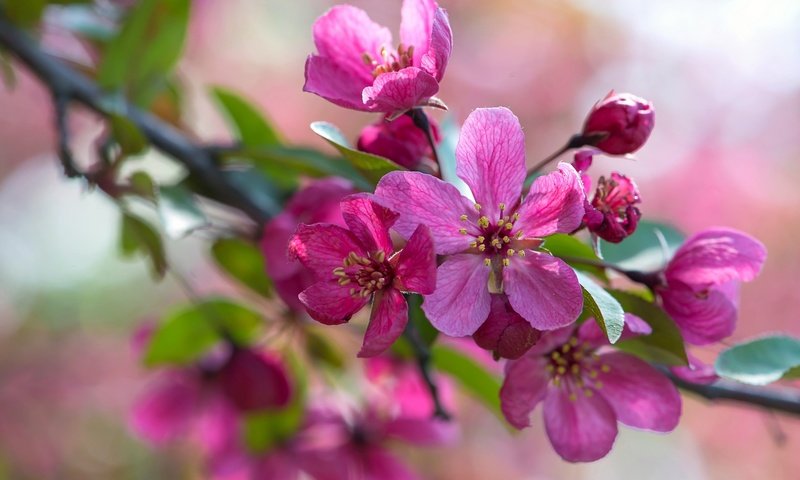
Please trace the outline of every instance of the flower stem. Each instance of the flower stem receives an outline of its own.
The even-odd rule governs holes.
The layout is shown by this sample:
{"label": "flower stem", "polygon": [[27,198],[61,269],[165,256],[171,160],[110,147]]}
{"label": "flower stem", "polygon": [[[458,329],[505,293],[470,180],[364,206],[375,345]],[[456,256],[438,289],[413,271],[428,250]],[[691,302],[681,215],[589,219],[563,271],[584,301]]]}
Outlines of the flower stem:
{"label": "flower stem", "polygon": [[431,374],[430,365],[431,356],[429,348],[425,345],[414,322],[410,318],[403,334],[411,346],[421,375],[430,393],[434,406],[434,411],[433,416],[443,420],[450,420],[451,416],[442,405],[437,385]]}
{"label": "flower stem", "polygon": [[433,159],[437,165],[439,170],[439,175],[441,175],[442,167],[439,158],[436,146],[436,142],[433,135],[429,120],[425,112],[420,108],[415,108],[408,111],[407,114],[412,120],[415,126],[418,128],[424,133],[433,153]]}
{"label": "flower stem", "polygon": [[563,154],[570,150],[580,148],[588,145],[592,145],[597,140],[597,136],[585,136],[581,134],[576,134],[571,136],[567,143],[558,150],[547,157],[528,170],[526,178],[527,179],[536,174],[548,164]]}

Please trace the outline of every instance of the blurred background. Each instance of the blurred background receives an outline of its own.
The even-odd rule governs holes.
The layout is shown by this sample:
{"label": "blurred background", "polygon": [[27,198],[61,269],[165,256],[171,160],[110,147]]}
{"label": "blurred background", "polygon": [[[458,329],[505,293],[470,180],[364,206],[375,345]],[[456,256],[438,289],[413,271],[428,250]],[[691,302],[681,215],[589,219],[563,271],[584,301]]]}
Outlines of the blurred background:
{"label": "blurred background", "polygon": [[[800,336],[800,254],[796,235],[800,235],[800,40],[800,3],[795,0],[674,0],[669,2],[510,0],[439,0],[449,12],[456,44],[440,94],[459,123],[474,107],[506,105],[519,116],[526,131],[527,153],[531,164],[558,148],[581,124],[587,110],[610,90],[631,92],[654,102],[657,113],[656,130],[636,159],[600,158],[595,174],[615,169],[634,177],[641,188],[643,217],[672,223],[689,234],[715,224],[746,230],[767,244],[769,258],[761,278],[742,289],[740,323],[731,343],[763,332],[782,331]],[[21,74],[15,91],[0,90],[0,478],[150,479],[203,478],[181,449],[154,451],[131,436],[126,424],[128,407],[147,380],[128,344],[134,326],[159,315],[186,296],[173,277],[153,284],[142,261],[118,257],[118,210],[100,193],[87,192],[80,183],[63,179],[55,156],[50,95],[29,75]],[[710,406],[689,396],[682,423],[673,434],[664,437],[622,428],[613,453],[600,462],[579,466],[565,464],[550,448],[540,423],[521,434],[513,434],[468,398],[460,399],[464,438],[456,445],[432,452],[406,452],[427,479],[647,478],[652,479],[796,479],[800,473],[800,420],[727,405]],[[260,105],[291,141],[334,152],[307,128],[314,119],[332,121],[354,141],[361,127],[376,120],[372,115],[342,110],[302,90],[304,58],[312,51],[311,24],[335,2],[319,0],[197,0],[193,6],[189,38],[178,72],[186,86],[187,121],[199,138],[211,141],[228,139],[227,128],[206,94],[211,84],[232,88]],[[231,290],[206,259],[202,239],[191,238],[166,245],[171,261],[199,293]],[[400,0],[351,1],[396,33],[399,22]],[[87,153],[102,128],[90,115],[76,115],[71,126],[77,154]],[[46,45],[81,56],[80,47],[55,25],[44,34]],[[141,160],[167,179],[176,169],[153,152]],[[704,360],[714,360],[717,346],[696,351]]]}

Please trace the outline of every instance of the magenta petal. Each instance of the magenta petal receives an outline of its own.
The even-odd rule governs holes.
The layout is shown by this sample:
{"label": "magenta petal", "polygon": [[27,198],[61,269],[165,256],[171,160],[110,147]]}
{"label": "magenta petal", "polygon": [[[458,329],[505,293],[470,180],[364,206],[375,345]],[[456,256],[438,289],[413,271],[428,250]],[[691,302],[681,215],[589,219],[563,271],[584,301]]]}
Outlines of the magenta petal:
{"label": "magenta petal", "polygon": [[600,355],[599,362],[610,367],[609,372],[601,371],[598,378],[602,383],[602,388],[596,389],[597,393],[605,398],[614,410],[618,420],[628,426],[660,432],[670,432],[677,426],[681,412],[681,397],[672,382],[650,365],[636,357],[618,351]]}
{"label": "magenta petal", "polygon": [[414,418],[401,416],[388,422],[384,428],[385,435],[392,437],[413,445],[440,445],[450,443],[456,439],[458,435],[458,426],[456,422],[439,420],[435,418],[430,418],[430,413],[427,418]]}
{"label": "magenta petal", "polygon": [[570,340],[570,339],[576,332],[575,325],[569,325],[569,326],[543,332],[540,338],[534,346],[529,350],[527,355],[546,355],[555,349],[561,347]]}
{"label": "magenta petal", "polygon": [[311,55],[306,59],[305,70],[305,83],[302,91],[313,93],[335,104],[345,108],[364,111],[369,111],[368,107],[363,103],[362,96],[363,89],[373,81],[366,81],[345,70],[332,59],[316,55]]}
{"label": "magenta petal", "polygon": [[574,398],[570,399],[571,392],[566,388],[549,388],[543,407],[546,432],[556,452],[564,459],[571,462],[590,462],[604,457],[611,449],[617,434],[617,423],[614,411],[602,396],[595,394],[588,396],[579,390],[573,391]]}
{"label": "magenta petal", "polygon": [[[377,185],[375,195],[390,208],[400,213],[400,217],[394,226],[395,231],[409,239],[420,223],[428,226],[434,239],[434,246],[437,254],[451,254],[461,252],[469,248],[470,242],[474,240],[473,236],[461,234],[459,230],[467,224],[474,225],[478,218],[471,202],[461,195],[456,187],[427,174],[416,172],[391,172],[384,176]],[[464,214],[470,215],[470,221],[462,222],[459,217]]]}
{"label": "magenta petal", "polygon": [[541,332],[535,329],[523,318],[510,307],[506,300],[506,295],[493,294],[490,313],[487,319],[473,335],[473,339],[477,345],[484,349],[492,351],[496,358],[516,359],[520,357],[534,345],[541,336]]}
{"label": "magenta petal", "polygon": [[365,256],[364,249],[353,234],[344,228],[335,225],[323,224],[306,225],[302,224],[298,228],[291,240],[288,247],[290,255],[296,258],[305,266],[313,271],[321,279],[333,279],[333,269],[342,267],[344,259],[352,252]]}
{"label": "magenta petal", "polygon": [[187,371],[176,371],[165,374],[136,401],[132,410],[131,423],[133,429],[142,437],[153,443],[158,444],[173,440],[187,432],[194,416],[198,411],[201,399],[201,386],[197,378]]}
{"label": "magenta petal", "polygon": [[[578,334],[579,339],[593,346],[598,347],[609,344],[608,337],[602,330],[594,317],[590,317],[579,327]],[[630,313],[624,313],[625,322],[622,333],[619,340],[624,340],[643,335],[648,335],[652,333],[652,328],[642,319]]]}
{"label": "magenta petal", "polygon": [[726,291],[732,289],[735,282],[703,292],[696,292],[688,286],[674,281],[668,288],[660,291],[664,310],[673,318],[680,329],[686,342],[696,345],[703,345],[719,341],[731,335],[734,331],[737,317],[737,309],[731,293]]}
{"label": "magenta petal", "polygon": [[370,318],[361,349],[357,357],[371,357],[381,354],[392,345],[403,332],[408,321],[408,307],[405,298],[401,292],[394,288],[388,288],[375,294]]}
{"label": "magenta petal", "polygon": [[398,214],[372,200],[370,194],[356,194],[346,197],[341,204],[342,214],[345,222],[350,230],[370,253],[382,250],[388,258],[394,251],[391,238],[388,230],[398,218]]}
{"label": "magenta petal", "polygon": [[521,429],[530,426],[530,416],[535,408],[546,396],[549,378],[545,370],[547,360],[541,356],[528,354],[517,360],[509,361],[506,365],[504,382],[500,392],[501,409],[508,422],[517,429]]}
{"label": "magenta petal", "polygon": [[747,234],[732,229],[716,228],[698,233],[687,240],[676,252],[665,273],[668,281],[677,280],[693,286],[710,285],[718,285],[732,280],[751,281],[758,275],[766,258],[766,250],[763,244]]}
{"label": "magenta petal", "polygon": [[422,67],[440,82],[442,78],[452,51],[452,33],[446,12],[437,6],[436,2],[432,0],[404,0],[401,12],[402,17],[400,31],[401,42],[407,47],[414,46],[413,65]]}
{"label": "magenta petal", "polygon": [[461,254],[449,257],[438,269],[436,288],[433,294],[426,296],[422,307],[432,325],[445,334],[458,337],[472,335],[486,319],[490,310],[491,299],[487,284],[489,277],[490,267],[485,266],[481,255]]}
{"label": "magenta petal", "polygon": [[398,71],[383,73],[377,77],[372,85],[362,89],[362,101],[370,111],[390,113],[403,112],[415,107],[424,105],[428,99],[436,94],[439,89],[438,83],[434,77],[420,68],[408,67]]}
{"label": "magenta petal", "polygon": [[311,317],[324,324],[332,325],[346,322],[368,302],[368,298],[356,298],[349,293],[350,286],[340,286],[334,279],[317,283],[303,291],[298,297],[306,308]]}
{"label": "magenta petal", "polygon": [[448,16],[444,9],[438,8],[435,13],[433,25],[432,26],[430,47],[421,60],[420,66],[434,76],[438,82],[442,80],[450,56],[452,52],[453,38]]}
{"label": "magenta petal", "polygon": [[464,122],[456,149],[457,167],[457,174],[469,187],[475,197],[475,201],[483,207],[481,213],[493,220],[498,217],[501,202],[511,210],[518,204],[526,174],[524,136],[518,119],[508,108],[498,107],[496,108],[480,108],[473,111]]}
{"label": "magenta petal", "polygon": [[291,396],[291,388],[286,369],[278,359],[247,349],[236,349],[220,372],[220,379],[222,390],[239,410],[247,412],[286,406]]}
{"label": "magenta petal", "polygon": [[711,384],[717,381],[719,378],[713,366],[705,363],[687,351],[687,355],[689,363],[688,366],[678,366],[670,367],[670,371],[679,378],[688,382],[699,384]]}
{"label": "magenta petal", "polygon": [[361,462],[361,466],[350,476],[340,478],[371,480],[419,480],[419,477],[415,474],[401,461],[389,451],[379,446],[370,446],[358,452]]}
{"label": "magenta petal", "polygon": [[408,242],[400,253],[396,269],[396,282],[401,290],[408,291],[425,295],[433,293],[436,286],[436,276],[437,266],[432,237],[427,226],[420,224],[411,236]]}
{"label": "magenta petal", "polygon": [[541,330],[551,330],[569,325],[575,321],[582,310],[583,298],[581,289],[574,271],[563,261],[548,254],[537,252],[530,252],[525,257],[512,259],[508,267],[503,269],[504,288],[512,307],[535,328]]}
{"label": "magenta petal", "polygon": [[557,233],[569,233],[579,227],[585,212],[585,196],[581,179],[575,170],[571,165],[562,162],[558,165],[558,170],[537,178],[531,186],[528,194],[517,212],[520,216],[516,223],[516,229],[522,231],[529,237],[542,237]]}

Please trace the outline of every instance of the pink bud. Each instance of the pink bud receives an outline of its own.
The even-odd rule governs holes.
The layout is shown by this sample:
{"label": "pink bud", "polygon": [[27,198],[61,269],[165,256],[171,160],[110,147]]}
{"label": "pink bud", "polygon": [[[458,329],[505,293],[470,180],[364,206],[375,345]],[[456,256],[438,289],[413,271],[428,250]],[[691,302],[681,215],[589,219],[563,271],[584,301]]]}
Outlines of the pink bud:
{"label": "pink bud", "polygon": [[635,205],[641,202],[637,186],[632,180],[622,174],[612,173],[608,180],[604,177],[599,178],[597,189],[591,204],[587,204],[584,222],[590,231],[607,241],[614,243],[618,243],[634,232],[641,214]]}
{"label": "pink bud", "polygon": [[[359,150],[387,158],[404,167],[412,170],[417,169],[424,160],[434,158],[430,145],[424,132],[414,124],[412,119],[408,116],[404,115],[390,122],[382,120],[363,129],[359,138],[357,146]],[[430,127],[434,140],[437,144],[440,140],[438,128],[435,122],[429,118]]]}
{"label": "pink bud", "polygon": [[285,367],[278,359],[247,349],[240,349],[236,348],[232,353],[230,358],[220,371],[219,376],[222,390],[237,408],[243,411],[253,411],[268,408],[281,407],[287,404],[291,396],[291,388]]}
{"label": "pink bud", "polygon": [[648,101],[628,93],[616,94],[612,91],[602,100],[595,105],[585,121],[582,134],[585,137],[598,137],[597,141],[592,141],[591,145],[611,155],[622,155],[634,152],[643,146],[653,129],[655,116],[652,104]]}
{"label": "pink bud", "polygon": [[541,335],[540,331],[535,329],[511,307],[504,295],[492,295],[491,311],[487,319],[473,335],[473,339],[479,347],[493,352],[495,358],[502,358],[515,359],[520,357],[536,343]]}

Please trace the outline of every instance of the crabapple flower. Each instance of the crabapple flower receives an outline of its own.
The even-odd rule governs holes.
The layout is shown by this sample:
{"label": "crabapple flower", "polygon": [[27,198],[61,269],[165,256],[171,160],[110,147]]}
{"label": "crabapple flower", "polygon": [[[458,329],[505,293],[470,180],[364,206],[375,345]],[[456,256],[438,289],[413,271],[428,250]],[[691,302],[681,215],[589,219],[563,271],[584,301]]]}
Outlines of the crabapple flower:
{"label": "crabapple flower", "polygon": [[540,331],[535,329],[523,318],[511,308],[506,297],[502,295],[492,294],[491,309],[488,319],[473,333],[473,339],[478,346],[484,349],[492,351],[495,359],[503,358],[512,359],[518,358],[537,342],[541,335]]}
{"label": "crabapple flower", "polygon": [[474,110],[465,121],[456,151],[457,174],[470,188],[474,201],[462,196],[456,187],[429,175],[417,172],[391,172],[383,177],[376,188],[376,196],[401,215],[394,229],[408,239],[420,224],[429,227],[433,237],[436,253],[449,256],[438,269],[436,291],[426,295],[423,310],[436,328],[450,336],[465,336],[474,334],[490,314],[493,293],[504,293],[512,308],[536,330],[550,330],[570,324],[579,316],[582,306],[582,294],[575,272],[560,259],[538,250],[543,237],[556,233],[568,233],[580,226],[584,213],[584,195],[580,179],[572,166],[561,163],[557,171],[536,179],[523,201],[521,197],[526,174],[524,136],[517,117],[507,108],[487,108]]}
{"label": "crabapple flower", "polygon": [[663,283],[656,286],[656,292],[660,298],[665,311],[674,319],[688,344],[702,345],[716,342],[732,334],[736,324],[739,283],[754,280],[759,273],[766,258],[766,250],[763,244],[754,238],[737,230],[725,228],[713,228],[699,233],[689,238],[677,251],[663,272]]}
{"label": "crabapple flower", "polygon": [[633,180],[622,174],[612,172],[608,179],[600,176],[595,194],[591,202],[587,204],[584,222],[590,231],[601,238],[612,243],[618,243],[634,233],[641,215],[640,211],[635,205],[641,202],[637,186]]}
{"label": "crabapple flower", "polygon": [[401,12],[400,45],[395,49],[388,29],[373,22],[364,11],[349,5],[337,5],[317,19],[313,27],[313,37],[318,53],[310,55],[306,62],[304,91],[316,94],[342,107],[364,111],[388,113],[392,119],[415,107],[430,106],[444,108],[444,104],[433,96],[438,92],[452,49],[452,34],[446,12],[433,0],[404,0]]}
{"label": "crabapple flower", "polygon": [[[681,413],[681,399],[674,385],[653,367],[637,357],[608,348],[606,337],[593,319],[589,319],[576,330],[573,326],[544,333],[540,341],[521,358],[507,363],[505,379],[500,394],[502,411],[509,423],[520,430],[530,425],[530,415],[539,403],[543,403],[543,413],[546,432],[556,452],[569,462],[587,462],[602,458],[609,452],[618,433],[617,422],[636,428],[667,433],[676,427]],[[626,314],[623,338],[650,333],[650,327],[638,317]]]}
{"label": "crabapple flower", "polygon": [[415,229],[402,251],[395,253],[388,229],[397,221],[398,214],[376,203],[368,194],[357,194],[345,198],[340,205],[347,228],[329,224],[300,225],[289,244],[289,254],[315,273],[317,281],[298,296],[313,319],[325,324],[340,324],[346,322],[372,299],[372,310],[363,345],[358,355],[364,357],[377,355],[389,347],[403,331],[407,323],[408,306],[402,292],[426,294],[432,293],[436,283],[436,261],[429,229],[424,224]]}
{"label": "crabapple flower", "polygon": [[642,147],[653,130],[655,115],[653,105],[648,101],[628,93],[617,94],[612,90],[607,96],[593,107],[586,119],[583,127],[582,136],[588,138],[597,138],[590,144],[606,153],[613,155],[623,155],[632,153]]}
{"label": "crabapple flower", "polygon": [[[416,126],[410,117],[404,115],[390,122],[383,119],[376,123],[365,127],[362,131],[357,144],[359,150],[384,157],[410,170],[419,170],[422,163],[434,158],[433,152],[424,132]],[[438,143],[440,139],[438,128],[433,119],[428,119],[434,141]]]}
{"label": "crabapple flower", "polygon": [[300,293],[314,283],[314,275],[298,263],[290,261],[287,255],[287,245],[300,223],[328,223],[343,226],[344,222],[339,206],[340,201],[346,196],[355,193],[353,186],[347,181],[339,178],[327,178],[312,181],[297,191],[287,203],[283,212],[276,216],[265,225],[260,246],[265,258],[268,273],[274,284],[276,292],[291,309],[300,312],[305,310],[297,297]]}

